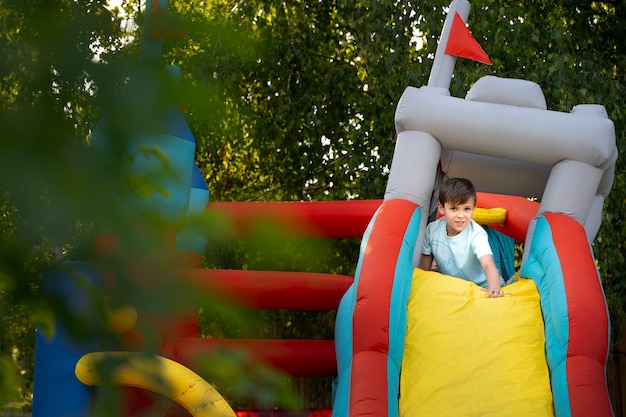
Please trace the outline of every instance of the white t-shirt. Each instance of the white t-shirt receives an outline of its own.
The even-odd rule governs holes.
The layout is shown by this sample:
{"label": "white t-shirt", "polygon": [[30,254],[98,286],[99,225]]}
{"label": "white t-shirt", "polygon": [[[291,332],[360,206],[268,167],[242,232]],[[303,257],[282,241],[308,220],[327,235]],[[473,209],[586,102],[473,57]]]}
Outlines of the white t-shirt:
{"label": "white t-shirt", "polygon": [[[493,255],[486,231],[472,219],[465,229],[455,236],[447,236],[445,218],[441,218],[427,225],[422,251],[426,255],[432,255],[435,259],[441,273],[465,279],[473,282],[482,287],[487,287],[487,279],[478,260],[485,255]],[[502,278],[501,285],[505,285]]]}

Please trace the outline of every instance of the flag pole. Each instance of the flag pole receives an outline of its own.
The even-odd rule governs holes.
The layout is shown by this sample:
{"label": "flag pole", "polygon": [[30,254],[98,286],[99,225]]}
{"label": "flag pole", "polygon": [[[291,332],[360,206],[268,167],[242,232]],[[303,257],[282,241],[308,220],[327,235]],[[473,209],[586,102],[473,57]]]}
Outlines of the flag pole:
{"label": "flag pole", "polygon": [[446,48],[452,25],[456,12],[466,22],[469,15],[470,5],[468,0],[453,0],[450,6],[450,9],[446,18],[436,52],[428,83],[428,87],[435,87],[449,89],[450,84],[456,61],[456,57],[445,53]]}

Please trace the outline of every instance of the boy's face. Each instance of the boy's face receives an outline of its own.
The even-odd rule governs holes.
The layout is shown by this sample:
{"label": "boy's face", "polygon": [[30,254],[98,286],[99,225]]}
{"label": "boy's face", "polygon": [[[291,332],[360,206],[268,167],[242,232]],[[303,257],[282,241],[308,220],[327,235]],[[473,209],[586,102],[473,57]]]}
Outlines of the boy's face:
{"label": "boy's face", "polygon": [[438,207],[439,213],[445,217],[447,234],[449,236],[455,236],[465,229],[470,222],[475,208],[475,202],[471,199],[460,204],[454,204],[446,203],[443,205],[438,202]]}

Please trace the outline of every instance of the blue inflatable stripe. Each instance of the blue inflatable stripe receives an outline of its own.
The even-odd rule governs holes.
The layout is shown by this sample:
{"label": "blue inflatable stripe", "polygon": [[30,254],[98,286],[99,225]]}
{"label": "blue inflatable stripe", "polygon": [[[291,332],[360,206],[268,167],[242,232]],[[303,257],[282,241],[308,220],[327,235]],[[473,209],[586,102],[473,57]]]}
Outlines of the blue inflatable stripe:
{"label": "blue inflatable stripe", "polygon": [[195,143],[195,138],[188,125],[185,118],[180,110],[177,106],[172,106],[172,108],[168,110],[165,116],[166,123],[165,126],[166,132],[163,132],[182,139],[188,141]]}
{"label": "blue inflatable stripe", "polygon": [[387,380],[389,381],[388,392],[388,417],[399,417],[399,381],[400,371],[399,364],[390,354],[387,358]]}
{"label": "blue inflatable stripe", "polygon": [[205,179],[200,170],[198,166],[194,162],[193,166],[191,182],[191,187],[195,189],[204,190],[208,190],[208,188]]}
{"label": "blue inflatable stripe", "polygon": [[540,217],[537,221],[528,257],[521,271],[522,277],[534,279],[540,295],[541,308],[544,321],[546,341],[546,355],[549,368],[555,414],[558,417],[570,417],[571,413],[566,370],[566,363],[569,335],[568,305],[565,290],[563,273],[553,240],[551,227],[545,217]]}

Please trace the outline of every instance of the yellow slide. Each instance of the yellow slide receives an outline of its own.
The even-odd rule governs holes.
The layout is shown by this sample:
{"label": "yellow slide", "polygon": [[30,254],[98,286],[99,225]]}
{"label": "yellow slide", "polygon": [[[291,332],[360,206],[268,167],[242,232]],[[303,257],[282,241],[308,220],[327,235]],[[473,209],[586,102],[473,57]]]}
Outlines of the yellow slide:
{"label": "yellow slide", "polygon": [[431,416],[481,417],[554,416],[545,348],[545,337],[538,292],[533,281],[521,279],[503,288],[506,294],[503,298],[488,299],[481,288],[470,282],[433,272],[416,269],[413,276],[413,282],[407,309],[407,331],[401,376],[400,417]]}

